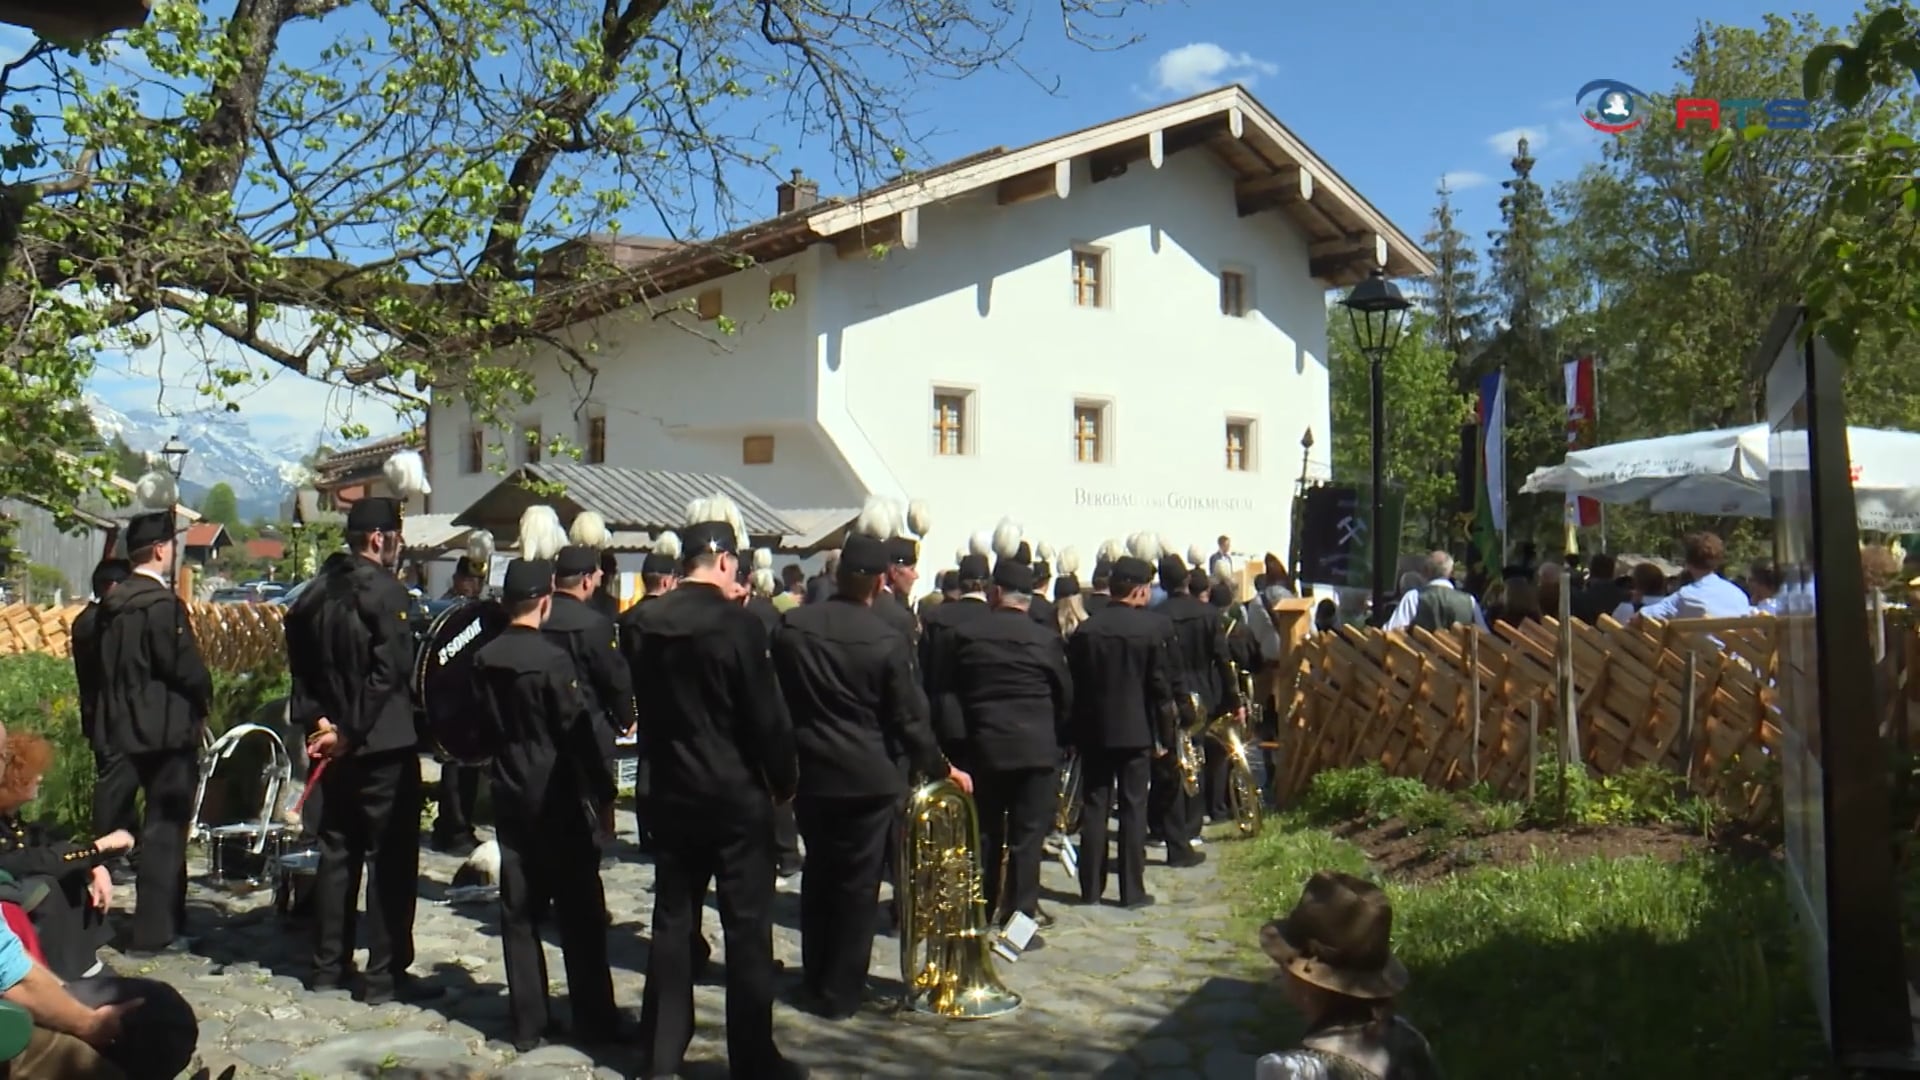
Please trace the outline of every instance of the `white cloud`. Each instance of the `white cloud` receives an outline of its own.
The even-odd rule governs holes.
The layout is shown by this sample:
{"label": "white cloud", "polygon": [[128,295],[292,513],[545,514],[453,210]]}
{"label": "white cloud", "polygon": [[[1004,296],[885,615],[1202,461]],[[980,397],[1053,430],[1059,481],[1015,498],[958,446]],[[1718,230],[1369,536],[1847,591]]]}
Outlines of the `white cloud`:
{"label": "white cloud", "polygon": [[1516,153],[1518,141],[1523,138],[1529,142],[1530,151],[1536,154],[1548,144],[1548,138],[1545,132],[1537,128],[1521,126],[1508,129],[1488,137],[1486,143],[1494,154],[1505,156],[1510,156]]}
{"label": "white cloud", "polygon": [[[327,384],[258,357],[214,331],[198,331],[176,320],[148,317],[130,328],[132,335],[143,335],[148,342],[117,348],[109,341],[100,355],[92,390],[118,409],[145,408],[168,416],[223,409],[231,402],[256,436],[274,443],[336,441],[343,424],[365,425],[376,436],[404,430],[413,421],[395,409],[394,399],[360,389]],[[312,324],[303,314],[293,311],[262,330],[262,336],[277,345],[295,349],[311,332]],[[207,385],[225,385],[221,373],[243,373],[242,379],[216,396],[203,392]],[[370,355],[371,349],[354,351]]]}
{"label": "white cloud", "polygon": [[1244,52],[1236,53],[1216,44],[1203,42],[1185,45],[1169,50],[1156,59],[1150,72],[1155,89],[1163,93],[1182,95],[1197,94],[1235,81],[1251,88],[1261,76],[1270,76],[1278,72],[1278,66]]}
{"label": "white cloud", "polygon": [[1451,192],[1459,192],[1482,186],[1489,182],[1489,176],[1478,171],[1462,170],[1446,172],[1442,178],[1442,182]]}

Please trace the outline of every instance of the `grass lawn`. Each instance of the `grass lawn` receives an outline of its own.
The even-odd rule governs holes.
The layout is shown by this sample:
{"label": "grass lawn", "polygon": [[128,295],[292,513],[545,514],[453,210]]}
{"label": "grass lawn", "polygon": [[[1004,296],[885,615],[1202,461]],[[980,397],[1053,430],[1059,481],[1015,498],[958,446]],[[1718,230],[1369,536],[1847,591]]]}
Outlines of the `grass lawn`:
{"label": "grass lawn", "polygon": [[[1414,975],[1402,1009],[1430,1038],[1449,1078],[1602,1078],[1807,1077],[1827,1075],[1804,970],[1797,958],[1778,866],[1769,858],[1720,852],[1675,821],[1698,823],[1698,807],[1635,808],[1631,801],[1597,799],[1618,821],[1584,810],[1574,824],[1544,830],[1513,806],[1478,807],[1471,797],[1452,796],[1454,811],[1442,811],[1430,793],[1356,769],[1328,775],[1302,807],[1247,844],[1224,845],[1222,874],[1234,890],[1250,949],[1255,925],[1289,910],[1315,869],[1342,869],[1381,881],[1395,906],[1395,951]],[[1274,995],[1261,995],[1276,1041],[1296,1036],[1299,1028]],[[1368,855],[1418,842],[1426,852],[1415,868]],[[1641,834],[1654,854],[1592,854],[1596,835],[1607,852],[1631,849]]]}

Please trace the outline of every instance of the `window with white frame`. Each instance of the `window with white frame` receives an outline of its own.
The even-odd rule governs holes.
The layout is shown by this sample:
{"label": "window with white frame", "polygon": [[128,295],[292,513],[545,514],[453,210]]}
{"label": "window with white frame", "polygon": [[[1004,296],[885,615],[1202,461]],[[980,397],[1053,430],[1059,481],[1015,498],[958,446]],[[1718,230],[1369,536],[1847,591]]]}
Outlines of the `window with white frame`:
{"label": "window with white frame", "polygon": [[1108,459],[1108,426],[1109,408],[1106,402],[1090,400],[1076,400],[1073,409],[1073,438],[1074,460],[1079,463],[1105,463]]}
{"label": "window with white frame", "polygon": [[932,406],[932,448],[936,456],[961,456],[972,452],[972,421],[973,391],[951,388],[936,388],[933,393]]}
{"label": "window with white frame", "polygon": [[1254,421],[1242,418],[1228,418],[1225,424],[1225,464],[1228,471],[1252,471],[1254,456]]}
{"label": "window with white frame", "polygon": [[1071,266],[1074,305],[1079,307],[1100,308],[1109,304],[1108,252],[1099,248],[1081,246],[1073,248]]}

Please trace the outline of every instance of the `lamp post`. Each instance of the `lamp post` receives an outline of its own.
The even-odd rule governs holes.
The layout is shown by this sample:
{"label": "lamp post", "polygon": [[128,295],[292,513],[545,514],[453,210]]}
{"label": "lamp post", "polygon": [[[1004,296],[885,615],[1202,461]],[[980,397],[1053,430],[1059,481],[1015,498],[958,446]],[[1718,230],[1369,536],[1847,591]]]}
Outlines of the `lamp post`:
{"label": "lamp post", "polygon": [[[160,450],[164,466],[175,482],[176,490],[183,471],[185,457],[191,452],[175,433]],[[169,587],[178,589],[178,570],[180,555],[180,546],[177,532],[170,537],[172,549],[169,571]],[[170,522],[176,507],[168,507]]]}
{"label": "lamp post", "polygon": [[1375,269],[1339,303],[1348,309],[1356,343],[1369,360],[1371,427],[1371,494],[1369,527],[1372,537],[1372,605],[1375,625],[1383,624],[1392,601],[1388,588],[1388,561],[1395,546],[1384,525],[1384,364],[1394,348],[1404,324],[1404,314],[1411,305],[1381,269]]}
{"label": "lamp post", "polygon": [[304,524],[297,516],[289,524],[289,530],[291,534],[289,584],[299,581],[302,577],[302,539]]}

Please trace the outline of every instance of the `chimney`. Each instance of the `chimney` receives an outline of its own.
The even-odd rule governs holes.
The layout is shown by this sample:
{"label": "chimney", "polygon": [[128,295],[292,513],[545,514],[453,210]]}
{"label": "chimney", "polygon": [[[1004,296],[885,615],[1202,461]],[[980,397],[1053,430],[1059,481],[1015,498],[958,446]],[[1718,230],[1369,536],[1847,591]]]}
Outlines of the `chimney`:
{"label": "chimney", "polygon": [[817,182],[804,178],[802,170],[796,168],[792,170],[790,181],[777,185],[777,199],[778,213],[783,214],[810,207],[819,202],[819,191]]}

